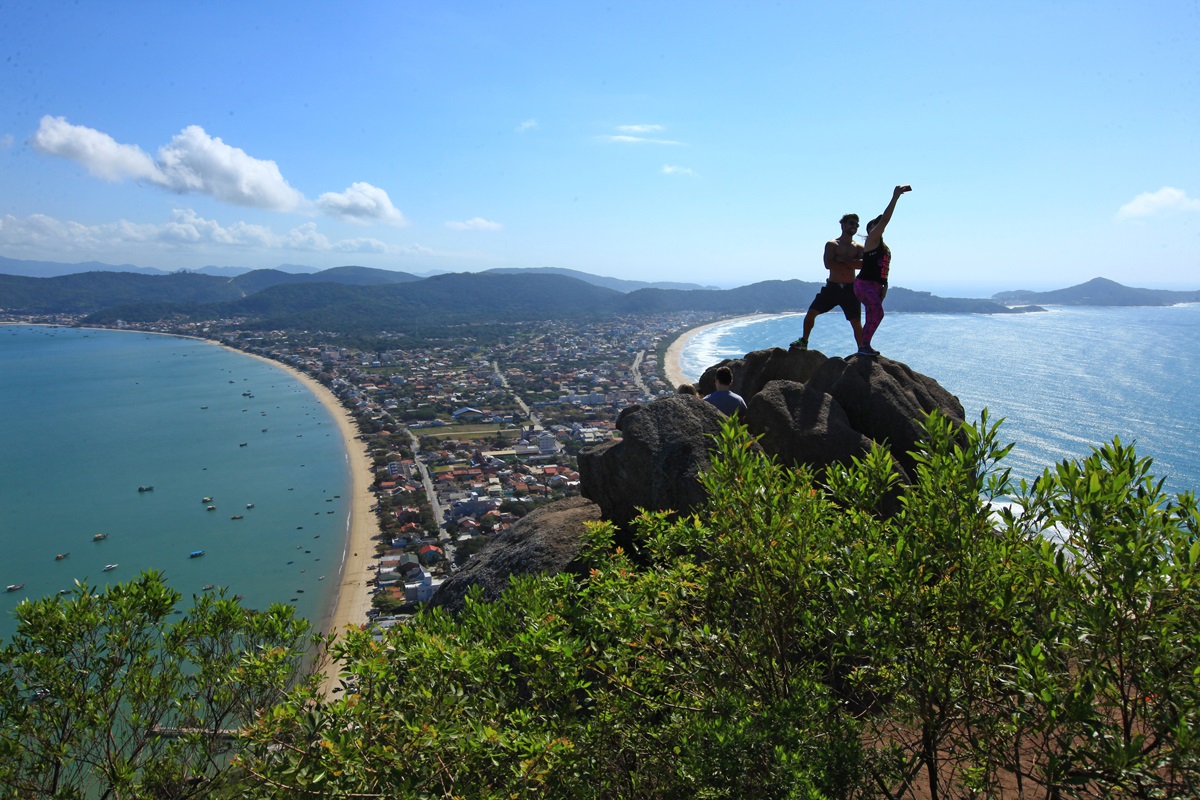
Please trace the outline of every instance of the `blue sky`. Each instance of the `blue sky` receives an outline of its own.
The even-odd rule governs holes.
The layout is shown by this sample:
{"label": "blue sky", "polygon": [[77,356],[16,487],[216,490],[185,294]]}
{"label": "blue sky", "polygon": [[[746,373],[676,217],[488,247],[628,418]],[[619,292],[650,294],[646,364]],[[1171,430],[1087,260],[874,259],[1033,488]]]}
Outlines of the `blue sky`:
{"label": "blue sky", "polygon": [[1135,286],[1200,289],[1200,4],[1185,0],[877,3],[574,2],[58,2],[0,2],[0,256],[70,262],[93,260],[165,268],[363,265],[418,273],[512,267],[564,267],[613,277],[733,286],[770,279],[824,280],[821,253],[843,213],[876,216],[898,183],[912,183],[885,236],[893,251],[893,284],[945,294],[1068,286],[1100,275]]}

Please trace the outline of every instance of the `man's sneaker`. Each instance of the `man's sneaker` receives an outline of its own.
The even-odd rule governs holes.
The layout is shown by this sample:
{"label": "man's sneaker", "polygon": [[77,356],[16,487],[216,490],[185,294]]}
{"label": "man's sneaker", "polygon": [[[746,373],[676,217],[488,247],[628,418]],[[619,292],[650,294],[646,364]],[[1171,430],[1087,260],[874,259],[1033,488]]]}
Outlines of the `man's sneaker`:
{"label": "man's sneaker", "polygon": [[808,343],[806,338],[801,337],[794,341],[789,345],[790,349],[803,350],[807,350]]}
{"label": "man's sneaker", "polygon": [[879,351],[875,350],[868,346],[860,346],[859,350],[857,351],[856,355],[872,357],[881,355]]}

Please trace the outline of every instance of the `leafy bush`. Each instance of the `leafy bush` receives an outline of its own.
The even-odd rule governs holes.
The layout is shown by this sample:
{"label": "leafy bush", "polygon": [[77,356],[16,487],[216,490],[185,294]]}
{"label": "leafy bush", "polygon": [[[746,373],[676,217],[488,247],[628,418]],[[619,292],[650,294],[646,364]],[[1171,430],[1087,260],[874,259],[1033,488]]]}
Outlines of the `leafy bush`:
{"label": "leafy bush", "polygon": [[229,757],[236,743],[230,733],[281,700],[300,673],[301,661],[310,644],[308,622],[294,618],[291,606],[275,605],[263,613],[248,609],[220,593],[197,596],[186,616],[170,624],[180,594],[165,585],[161,572],[148,571],[131,581],[97,592],[82,582],[68,598],[55,596],[17,606],[18,631],[0,653],[0,788],[4,797],[208,797],[230,782]]}

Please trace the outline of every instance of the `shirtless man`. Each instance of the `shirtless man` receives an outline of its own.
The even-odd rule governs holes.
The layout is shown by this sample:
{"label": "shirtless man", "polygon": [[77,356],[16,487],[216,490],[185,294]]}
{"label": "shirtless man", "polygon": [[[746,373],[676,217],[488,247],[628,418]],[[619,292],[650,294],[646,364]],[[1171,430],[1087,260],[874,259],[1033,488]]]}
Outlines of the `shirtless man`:
{"label": "shirtless man", "polygon": [[862,266],[863,246],[855,242],[853,237],[859,226],[859,217],[855,214],[846,214],[840,220],[842,232],[840,236],[826,243],[824,251],[824,266],[830,272],[827,282],[813,300],[804,319],[802,336],[791,344],[792,348],[803,350],[807,349],[809,336],[818,316],[840,306],[853,331],[856,345],[861,341],[861,305],[854,293],[855,270]]}

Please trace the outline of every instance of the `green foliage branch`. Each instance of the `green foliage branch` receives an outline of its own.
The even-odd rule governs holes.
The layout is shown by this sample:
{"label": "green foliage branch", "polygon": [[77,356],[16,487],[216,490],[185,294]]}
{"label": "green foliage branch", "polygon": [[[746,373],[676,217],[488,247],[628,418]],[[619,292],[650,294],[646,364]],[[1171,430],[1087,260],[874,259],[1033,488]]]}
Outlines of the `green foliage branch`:
{"label": "green foliage branch", "polygon": [[167,586],[161,572],[147,570],[134,580],[99,590],[79,582],[71,595],[24,602],[16,610],[18,630],[0,653],[0,788],[7,797],[209,797],[230,781],[229,762],[238,730],[264,710],[278,704],[298,678],[310,641],[308,622],[294,617],[292,607],[279,604],[259,613],[220,593],[199,595],[185,616],[172,622],[180,594]]}

